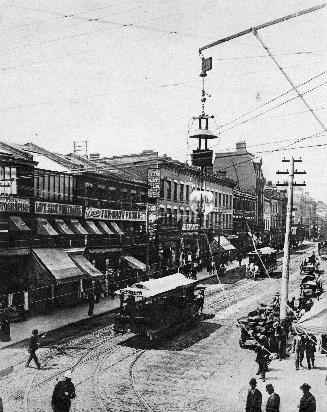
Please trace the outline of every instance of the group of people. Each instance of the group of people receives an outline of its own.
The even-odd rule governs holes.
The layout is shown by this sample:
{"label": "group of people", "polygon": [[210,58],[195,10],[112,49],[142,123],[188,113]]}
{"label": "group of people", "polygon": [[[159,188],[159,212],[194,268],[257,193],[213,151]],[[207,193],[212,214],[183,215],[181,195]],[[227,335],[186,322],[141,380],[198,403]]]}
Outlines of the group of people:
{"label": "group of people", "polygon": [[[250,387],[247,395],[245,412],[262,412],[262,394],[257,387],[257,382],[255,378],[252,378],[249,383]],[[303,393],[298,406],[300,412],[316,412],[316,402],[315,397],[311,394],[310,390],[311,388],[309,384],[303,383],[300,387]],[[266,390],[269,396],[266,403],[265,410],[267,412],[280,412],[280,407],[281,401],[280,396],[276,393],[272,384],[266,384]]]}
{"label": "group of people", "polygon": [[305,355],[306,357],[308,369],[315,368],[315,356],[317,341],[316,337],[312,334],[302,334],[298,332],[294,337],[293,346],[293,353],[295,353],[295,366],[296,370],[299,370],[299,366],[303,367],[302,363]]}

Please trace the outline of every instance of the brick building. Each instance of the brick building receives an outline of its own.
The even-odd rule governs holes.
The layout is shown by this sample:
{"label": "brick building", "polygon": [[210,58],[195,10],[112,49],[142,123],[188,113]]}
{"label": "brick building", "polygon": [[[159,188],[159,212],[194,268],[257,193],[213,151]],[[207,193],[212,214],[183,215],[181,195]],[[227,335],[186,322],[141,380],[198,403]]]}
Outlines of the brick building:
{"label": "brick building", "polygon": [[[214,201],[213,211],[205,216],[200,231],[198,214],[193,212],[190,206],[190,194],[195,190],[201,190],[201,174],[199,168],[183,163],[166,156],[159,156],[158,152],[144,151],[142,153],[123,156],[99,159],[97,163],[102,167],[106,166],[110,169],[113,165],[126,169],[145,179],[151,174],[156,174],[157,182],[153,183],[149,193],[153,200],[153,218],[156,222],[156,230],[153,243],[152,264],[159,263],[157,269],[164,267],[176,268],[180,262],[182,253],[187,254],[199,255],[204,258],[208,256],[209,252],[208,247],[210,240],[218,230],[218,226],[221,218],[221,229],[224,234],[231,233],[233,226],[233,189],[235,182],[223,175],[205,175],[203,180],[202,187],[213,193]],[[153,186],[158,189],[153,191]]]}

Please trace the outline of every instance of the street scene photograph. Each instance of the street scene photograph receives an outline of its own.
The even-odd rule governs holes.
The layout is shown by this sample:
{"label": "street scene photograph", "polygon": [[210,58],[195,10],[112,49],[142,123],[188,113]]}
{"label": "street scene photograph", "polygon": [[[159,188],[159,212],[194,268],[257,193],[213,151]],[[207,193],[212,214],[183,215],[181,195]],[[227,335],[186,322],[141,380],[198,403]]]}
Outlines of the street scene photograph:
{"label": "street scene photograph", "polygon": [[327,2],[315,0],[0,0],[0,75],[0,379],[0,412],[327,412],[327,169]]}

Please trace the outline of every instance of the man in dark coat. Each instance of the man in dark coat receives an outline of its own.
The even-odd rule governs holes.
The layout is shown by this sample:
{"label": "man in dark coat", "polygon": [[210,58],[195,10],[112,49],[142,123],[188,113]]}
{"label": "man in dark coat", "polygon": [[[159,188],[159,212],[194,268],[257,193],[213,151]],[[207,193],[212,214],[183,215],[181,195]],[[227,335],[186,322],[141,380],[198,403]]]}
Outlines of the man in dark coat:
{"label": "man in dark coat", "polygon": [[26,364],[25,367],[29,367],[31,360],[35,360],[34,361],[38,369],[42,369],[41,368],[39,361],[37,357],[36,352],[39,347],[37,340],[38,330],[36,329],[32,331],[32,335],[29,342],[29,348],[28,350],[30,355]]}
{"label": "man in dark coat", "polygon": [[266,388],[267,393],[268,391],[269,397],[267,400],[266,408],[266,412],[279,412],[280,400],[280,399],[279,395],[274,392],[274,388],[272,384],[268,384],[267,383]]}
{"label": "man in dark coat", "polygon": [[51,401],[52,407],[54,412],[69,412],[71,405],[71,399],[76,397],[75,391],[75,387],[71,380],[71,372],[67,370],[64,376],[64,380],[59,380],[55,386],[52,397],[52,403]]}
{"label": "man in dark coat", "polygon": [[88,316],[92,316],[93,314],[95,301],[94,297],[94,293],[93,290],[90,290],[88,296],[89,307],[88,312]]}
{"label": "man in dark coat", "polygon": [[308,335],[305,340],[305,351],[308,368],[309,369],[314,368],[315,357],[316,345],[316,338],[312,335]]}
{"label": "man in dark coat", "polygon": [[259,342],[256,347],[255,350],[257,354],[256,359],[257,364],[258,362],[258,370],[257,375],[261,375],[260,379],[261,378],[264,383],[265,381],[265,375],[268,368],[269,353],[266,346],[267,344],[266,340],[264,335],[260,335],[259,338]]}
{"label": "man in dark coat", "polygon": [[262,404],[262,395],[260,391],[256,388],[257,382],[255,378],[251,378],[249,384],[251,388],[248,392],[246,403],[246,412],[262,412],[261,406]]}
{"label": "man in dark coat", "polygon": [[300,401],[299,410],[299,412],[316,412],[316,402],[315,398],[310,392],[311,386],[306,383],[305,383],[299,388],[303,391],[303,395]]}

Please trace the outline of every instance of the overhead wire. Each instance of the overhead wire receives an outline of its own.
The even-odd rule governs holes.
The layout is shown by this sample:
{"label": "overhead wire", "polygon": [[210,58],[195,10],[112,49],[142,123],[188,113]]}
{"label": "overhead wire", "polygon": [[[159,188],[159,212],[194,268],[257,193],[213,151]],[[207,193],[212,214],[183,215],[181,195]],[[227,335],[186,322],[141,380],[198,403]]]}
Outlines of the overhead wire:
{"label": "overhead wire", "polygon": [[[279,95],[259,105],[254,107],[248,111],[227,122],[220,125],[219,129],[229,125],[236,122],[237,121],[258,110],[261,108],[266,106],[284,96],[294,91],[293,88],[291,88]],[[321,72],[316,75],[297,85],[299,87],[303,86],[316,79],[326,74],[327,70],[323,70],[325,71]]]}
{"label": "overhead wire", "polygon": [[[218,133],[222,134],[234,129],[235,128],[247,123],[252,120],[257,118],[261,116],[286,104],[299,98],[299,96],[295,96],[295,97],[289,99],[281,103],[258,114],[252,117],[248,118],[241,122],[229,128],[223,130]],[[310,89],[302,93],[302,95],[304,95],[313,91],[327,84],[327,80]]]}

